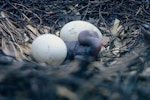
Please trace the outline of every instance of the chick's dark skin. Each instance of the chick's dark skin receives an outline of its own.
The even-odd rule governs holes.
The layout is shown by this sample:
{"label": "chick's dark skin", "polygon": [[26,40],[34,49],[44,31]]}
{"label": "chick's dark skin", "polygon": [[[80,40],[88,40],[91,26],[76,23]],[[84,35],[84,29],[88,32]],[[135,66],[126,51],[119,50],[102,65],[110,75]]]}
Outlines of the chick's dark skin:
{"label": "chick's dark skin", "polygon": [[65,43],[67,47],[67,55],[66,60],[72,60],[78,56],[83,57],[91,57],[96,58],[98,55],[101,49],[101,48],[104,44],[104,42],[102,42],[98,36],[98,34],[94,31],[88,30],[87,30],[80,32],[80,33],[78,37],[78,41],[66,42]]}

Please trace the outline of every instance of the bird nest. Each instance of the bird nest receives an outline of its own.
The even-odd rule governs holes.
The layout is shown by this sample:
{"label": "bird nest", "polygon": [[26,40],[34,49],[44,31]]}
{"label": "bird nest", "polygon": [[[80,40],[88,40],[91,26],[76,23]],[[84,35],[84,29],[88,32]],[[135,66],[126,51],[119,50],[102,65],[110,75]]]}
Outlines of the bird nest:
{"label": "bird nest", "polygon": [[[39,98],[43,100],[47,99],[58,99],[78,100],[113,99],[136,99],[140,100],[141,98],[145,100],[150,98],[149,93],[150,89],[144,87],[150,87],[148,77],[150,77],[149,70],[150,60],[149,62],[149,57],[150,22],[150,9],[148,0],[123,0],[119,1],[111,0],[60,0],[40,0],[2,0],[0,3],[1,7],[0,14],[0,28],[1,54],[0,61],[2,70],[0,81],[0,94],[1,98],[12,98],[17,99],[21,97],[26,98],[35,99]],[[91,63],[88,68],[83,71],[87,75],[80,74],[77,78],[75,75],[76,67],[84,67],[72,62],[65,65],[56,66],[42,65],[32,59],[30,52],[32,41],[39,35],[47,33],[54,34],[58,36],[61,28],[68,22],[72,21],[75,20],[83,20],[93,24],[102,32],[104,40],[108,43],[106,47],[102,48],[101,57],[98,61]]]}

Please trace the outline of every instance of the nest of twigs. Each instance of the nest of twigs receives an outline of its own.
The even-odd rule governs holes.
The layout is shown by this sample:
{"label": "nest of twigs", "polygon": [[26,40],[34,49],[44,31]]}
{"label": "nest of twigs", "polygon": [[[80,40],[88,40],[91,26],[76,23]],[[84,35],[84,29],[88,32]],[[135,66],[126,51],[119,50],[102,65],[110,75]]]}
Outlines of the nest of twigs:
{"label": "nest of twigs", "polygon": [[[150,99],[150,92],[149,79],[150,75],[149,72],[150,58],[149,54],[150,24],[150,4],[149,0],[123,0],[119,1],[111,0],[50,0],[2,0],[0,3],[0,44],[1,48],[0,67],[5,66],[5,69],[2,67],[0,81],[0,98],[4,99],[8,99],[12,98],[16,100],[20,99],[20,97],[24,98],[23,100],[35,99],[46,100],[94,100],[110,99],[114,100],[119,99],[145,100]],[[85,70],[87,77],[75,77],[71,74],[75,72],[76,67],[81,67],[74,62],[65,65],[55,66],[43,66],[33,60],[30,53],[31,44],[34,39],[41,34],[49,33],[59,36],[60,29],[68,22],[75,20],[83,20],[91,23],[101,30],[104,38],[109,44],[101,50],[101,58],[89,65],[90,67]],[[9,57],[13,60],[8,61],[7,57]]]}
{"label": "nest of twigs", "polygon": [[32,42],[38,35],[48,33],[59,35],[59,32],[63,25],[70,21],[75,20],[84,20],[90,22],[98,27],[102,31],[104,38],[109,44],[105,52],[110,53],[105,55],[110,57],[110,55],[114,57],[129,51],[137,44],[141,41],[138,38],[142,35],[140,30],[146,28],[144,27],[149,27],[149,1],[127,1],[117,2],[109,0],[99,1],[94,0],[90,1],[48,1],[44,0],[43,2],[26,0],[28,1],[5,1],[1,1],[2,7],[0,18],[1,22],[1,43],[2,51],[7,55],[12,56],[20,60],[31,60],[30,53],[30,47]]}

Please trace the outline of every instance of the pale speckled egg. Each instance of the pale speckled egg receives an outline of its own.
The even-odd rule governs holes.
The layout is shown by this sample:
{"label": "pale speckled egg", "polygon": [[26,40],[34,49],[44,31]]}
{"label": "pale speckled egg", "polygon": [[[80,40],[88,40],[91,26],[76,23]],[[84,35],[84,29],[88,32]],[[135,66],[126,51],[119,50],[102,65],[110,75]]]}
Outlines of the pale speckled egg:
{"label": "pale speckled egg", "polygon": [[62,64],[65,59],[67,55],[67,49],[65,44],[63,40],[55,35],[51,34],[45,34],[38,36],[32,43],[31,50],[31,54],[36,61],[49,64],[52,65],[58,65]]}
{"label": "pale speckled egg", "polygon": [[90,30],[94,31],[98,33],[100,40],[102,38],[102,34],[98,28],[92,24],[88,22],[79,20],[75,21],[72,21],[64,25],[60,31],[60,38],[61,38],[65,41],[78,41],[78,36],[81,31],[86,30]]}

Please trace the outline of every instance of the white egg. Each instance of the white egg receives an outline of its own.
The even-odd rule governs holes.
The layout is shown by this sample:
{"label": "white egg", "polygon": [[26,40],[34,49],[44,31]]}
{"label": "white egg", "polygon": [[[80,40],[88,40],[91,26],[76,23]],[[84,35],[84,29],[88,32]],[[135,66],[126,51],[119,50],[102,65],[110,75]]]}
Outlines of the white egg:
{"label": "white egg", "polygon": [[55,35],[49,34],[45,34],[38,36],[33,42],[31,48],[31,53],[34,59],[39,62],[47,63],[51,65],[58,65],[62,64],[62,63],[65,59],[67,55],[67,49],[65,44],[63,40]]}
{"label": "white egg", "polygon": [[81,31],[86,30],[90,30],[94,31],[98,33],[100,40],[102,37],[102,35],[100,31],[97,27],[90,23],[85,21],[78,20],[76,21],[72,21],[68,23],[63,26],[60,32],[60,37],[65,41],[77,41],[78,40],[78,36]]}

